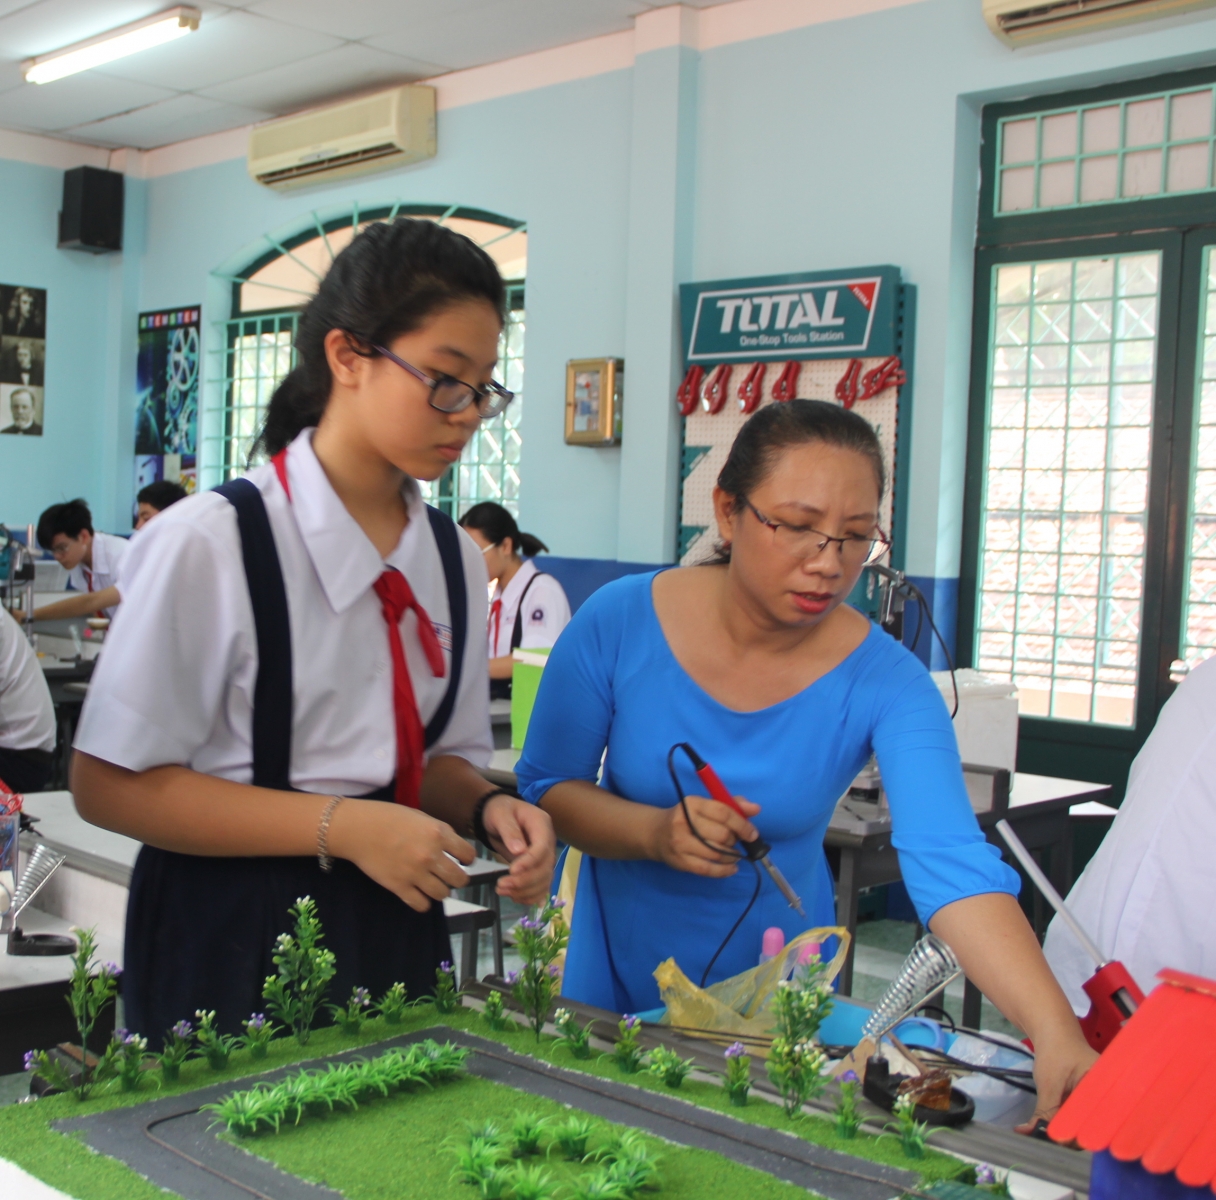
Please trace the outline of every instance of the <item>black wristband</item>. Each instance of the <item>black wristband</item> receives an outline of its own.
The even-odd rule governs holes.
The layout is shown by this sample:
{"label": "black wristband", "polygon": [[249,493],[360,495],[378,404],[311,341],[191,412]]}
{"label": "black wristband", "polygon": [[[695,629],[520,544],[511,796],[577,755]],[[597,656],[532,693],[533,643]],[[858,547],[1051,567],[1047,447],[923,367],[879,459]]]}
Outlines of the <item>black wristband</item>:
{"label": "black wristband", "polygon": [[488,848],[492,848],[491,837],[484,824],[484,811],[487,804],[492,798],[498,795],[512,796],[510,792],[502,788],[494,788],[479,798],[474,807],[470,823],[473,836]]}

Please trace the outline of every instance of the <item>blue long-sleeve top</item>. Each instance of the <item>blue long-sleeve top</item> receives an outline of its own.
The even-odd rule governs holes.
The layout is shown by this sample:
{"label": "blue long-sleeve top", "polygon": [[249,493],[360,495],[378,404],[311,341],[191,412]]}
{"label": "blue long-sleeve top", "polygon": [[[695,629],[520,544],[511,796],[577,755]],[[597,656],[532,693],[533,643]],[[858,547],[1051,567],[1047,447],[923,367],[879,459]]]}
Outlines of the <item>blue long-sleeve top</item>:
{"label": "blue long-sleeve top", "polygon": [[[548,658],[517,773],[522,795],[534,804],[559,782],[574,779],[595,783],[603,756],[602,788],[629,801],[666,808],[678,802],[666,765],[671,745],[687,741],[713,766],[729,790],[763,806],[753,823],[772,848],[771,858],[801,897],[808,919],[800,919],[765,875],[756,905],[715,962],[709,984],[757,965],[763,929],[780,925],[789,938],[809,927],[835,924],[832,882],[822,846],[834,807],[872,752],[876,754],[893,816],[893,840],[906,886],[923,923],[952,901],[982,893],[1018,893],[1018,877],[983,838],[967,797],[952,723],[938,689],[919,660],[876,626],[843,662],[802,691],[778,704],[749,713],[729,709],[700,688],[673,657],[653,607],[653,574],[628,576],[602,588],[582,606]],[[575,902],[562,994],[618,1012],[645,1011],[661,1003],[652,971],[669,956],[696,983],[756,887],[748,865],[726,880],[697,876],[648,860],[608,860],[584,855]],[[675,758],[684,795],[707,795],[683,754]]]}

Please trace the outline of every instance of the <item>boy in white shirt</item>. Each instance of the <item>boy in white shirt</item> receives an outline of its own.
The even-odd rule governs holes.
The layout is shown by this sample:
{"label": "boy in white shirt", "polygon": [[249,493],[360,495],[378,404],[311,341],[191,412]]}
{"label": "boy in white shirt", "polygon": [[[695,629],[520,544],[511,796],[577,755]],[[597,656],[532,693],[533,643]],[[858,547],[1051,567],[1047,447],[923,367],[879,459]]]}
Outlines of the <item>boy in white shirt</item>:
{"label": "boy in white shirt", "polygon": [[0,778],[13,791],[22,793],[42,790],[49,781],[52,769],[52,755],[56,741],[56,721],[48,685],[33,650],[17,623],[4,609],[0,607]]}

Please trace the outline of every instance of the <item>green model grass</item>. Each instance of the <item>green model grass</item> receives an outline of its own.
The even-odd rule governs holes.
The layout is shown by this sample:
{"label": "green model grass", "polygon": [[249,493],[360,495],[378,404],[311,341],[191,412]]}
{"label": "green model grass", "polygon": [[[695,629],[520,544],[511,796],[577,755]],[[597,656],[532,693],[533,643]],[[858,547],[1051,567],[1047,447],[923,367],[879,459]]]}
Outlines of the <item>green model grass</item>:
{"label": "green model grass", "polygon": [[[148,1071],[142,1089],[131,1093],[102,1089],[84,1102],[67,1095],[47,1097],[35,1103],[0,1107],[0,1156],[13,1161],[38,1178],[80,1200],[164,1200],[164,1193],[122,1164],[94,1153],[75,1137],[61,1134],[50,1128],[55,1121],[123,1107],[337,1053],[440,1024],[498,1041],[518,1052],[723,1112],[740,1120],[789,1132],[812,1142],[861,1158],[919,1172],[926,1181],[954,1178],[964,1167],[957,1159],[929,1148],[920,1160],[907,1159],[895,1137],[878,1138],[863,1132],[854,1139],[838,1138],[830,1116],[789,1119],[778,1105],[754,1098],[745,1108],[732,1107],[723,1087],[689,1078],[676,1093],[645,1071],[623,1076],[608,1056],[579,1061],[561,1044],[546,1035],[538,1045],[531,1030],[515,1024],[503,1031],[492,1030],[479,1012],[465,1007],[441,1016],[428,1004],[404,1013],[399,1024],[389,1025],[382,1017],[365,1022],[357,1034],[344,1033],[337,1027],[318,1029],[306,1047],[289,1037],[273,1040],[263,1060],[254,1062],[246,1049],[234,1052],[225,1070],[214,1071],[200,1058],[183,1063],[177,1083],[162,1083],[160,1071]],[[376,1143],[371,1131],[379,1127],[379,1112],[399,1111],[404,1121],[415,1097],[403,1097],[316,1125],[328,1135],[360,1142],[363,1154],[372,1157],[400,1143]],[[665,1148],[664,1191],[677,1187],[683,1149]],[[493,1114],[463,1109],[448,1111],[448,1135],[465,1120],[478,1121]],[[429,1156],[411,1151],[408,1158],[410,1182]],[[531,1110],[542,1102],[531,1095],[521,1102],[518,1093],[511,1092],[517,1108]],[[701,1195],[752,1197],[753,1192],[718,1189]],[[456,1193],[470,1200],[476,1193],[467,1187]],[[441,1172],[445,1179],[452,1163],[445,1156]],[[458,1095],[472,1097],[478,1093],[462,1086]]]}
{"label": "green model grass", "polygon": [[[429,1200],[477,1200],[478,1189],[451,1178],[457,1160],[451,1148],[461,1141],[466,1122],[493,1122],[508,1132],[520,1110],[548,1119],[553,1126],[569,1117],[571,1110],[558,1103],[474,1076],[466,1076],[431,1091],[375,1102],[353,1114],[339,1114],[297,1126],[285,1126],[280,1134],[239,1139],[224,1135],[249,1152],[264,1158],[291,1174],[339,1190],[351,1200],[399,1200],[403,1195],[424,1196]],[[705,1200],[706,1196],[752,1200],[796,1200],[808,1196],[805,1190],[711,1152],[671,1145],[645,1137],[646,1146],[658,1156],[662,1196],[667,1200]],[[562,1197],[570,1194],[572,1183],[594,1172],[594,1166],[566,1159],[547,1127],[540,1137],[541,1154],[519,1159],[524,1168],[539,1165],[551,1175]],[[605,1141],[615,1126],[592,1117],[591,1150]]]}

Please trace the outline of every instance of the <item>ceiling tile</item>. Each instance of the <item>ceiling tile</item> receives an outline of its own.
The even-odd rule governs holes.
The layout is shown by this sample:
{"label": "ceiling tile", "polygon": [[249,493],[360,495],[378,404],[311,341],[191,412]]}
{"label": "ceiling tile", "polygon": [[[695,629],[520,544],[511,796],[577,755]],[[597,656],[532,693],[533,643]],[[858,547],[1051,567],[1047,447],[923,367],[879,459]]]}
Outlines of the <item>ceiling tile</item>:
{"label": "ceiling tile", "polygon": [[254,123],[267,117],[268,113],[225,104],[194,95],[180,95],[137,111],[104,120],[80,125],[64,131],[67,136],[104,145],[127,146],[148,149]]}
{"label": "ceiling tile", "polygon": [[61,130],[69,126],[118,114],[174,96],[172,90],[126,81],[102,78],[95,73],[86,72],[44,85],[26,83],[0,94],[0,127],[42,131]]}
{"label": "ceiling tile", "polygon": [[200,94],[229,103],[253,107],[281,114],[293,112],[344,95],[423,78],[442,73],[446,68],[438,64],[418,62],[356,44],[348,44],[304,60],[200,90]]}
{"label": "ceiling tile", "polygon": [[[435,0],[351,0],[339,5],[330,0],[254,0],[248,6],[249,11],[290,24],[352,40],[360,40],[374,34],[409,28],[414,22],[425,19],[436,10]],[[484,4],[486,0],[442,0],[442,9],[449,13],[460,13]]]}
{"label": "ceiling tile", "polygon": [[326,35],[291,27],[240,11],[231,11],[203,19],[197,32],[173,42],[118,61],[92,73],[187,91],[212,86],[250,74],[304,59],[340,44],[339,40]]}
{"label": "ceiling tile", "polygon": [[516,0],[485,0],[476,9],[452,13],[445,5],[428,5],[429,14],[389,32],[365,38],[368,45],[425,60],[450,62],[457,68],[484,64],[632,27],[632,18],[650,6],[638,0],[530,0],[525,6]]}

